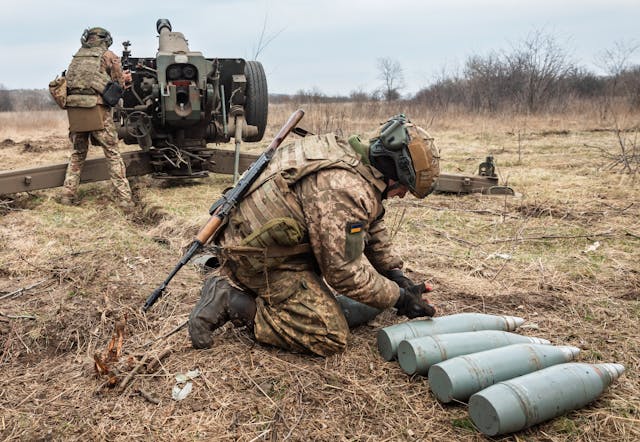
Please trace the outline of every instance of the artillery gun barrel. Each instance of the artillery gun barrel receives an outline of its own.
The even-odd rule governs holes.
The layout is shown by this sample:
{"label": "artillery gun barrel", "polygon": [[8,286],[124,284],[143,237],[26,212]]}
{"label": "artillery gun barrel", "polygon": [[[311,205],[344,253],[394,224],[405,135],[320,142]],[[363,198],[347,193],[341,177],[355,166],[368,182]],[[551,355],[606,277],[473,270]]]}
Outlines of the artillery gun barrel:
{"label": "artillery gun barrel", "polygon": [[189,52],[187,41],[183,34],[179,32],[172,32],[172,27],[170,21],[167,19],[159,19],[156,24],[156,28],[159,35],[159,45],[158,50],[159,52],[180,53],[185,53]]}

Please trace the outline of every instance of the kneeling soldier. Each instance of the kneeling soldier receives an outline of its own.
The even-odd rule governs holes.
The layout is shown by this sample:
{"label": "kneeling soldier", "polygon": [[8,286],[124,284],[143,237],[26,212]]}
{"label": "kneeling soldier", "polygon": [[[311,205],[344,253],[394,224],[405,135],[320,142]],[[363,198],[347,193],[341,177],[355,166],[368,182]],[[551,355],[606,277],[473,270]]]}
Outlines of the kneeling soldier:
{"label": "kneeling soldier", "polygon": [[[354,135],[346,142],[331,134],[307,137],[278,149],[267,168],[252,186],[214,240],[221,266],[204,284],[201,297],[189,317],[189,332],[194,348],[210,348],[213,342],[213,331],[228,321],[248,326],[259,342],[294,351],[327,356],[344,350],[350,328],[361,324],[386,308],[395,307],[398,314],[411,318],[434,315],[435,310],[422,295],[428,290],[424,283],[415,284],[402,273],[403,262],[391,249],[391,242],[383,220],[383,199],[396,197],[403,198],[408,191],[418,198],[424,198],[431,192],[439,172],[439,155],[431,137],[400,114],[383,124],[367,143]],[[356,303],[366,304],[369,316],[344,314]]]}

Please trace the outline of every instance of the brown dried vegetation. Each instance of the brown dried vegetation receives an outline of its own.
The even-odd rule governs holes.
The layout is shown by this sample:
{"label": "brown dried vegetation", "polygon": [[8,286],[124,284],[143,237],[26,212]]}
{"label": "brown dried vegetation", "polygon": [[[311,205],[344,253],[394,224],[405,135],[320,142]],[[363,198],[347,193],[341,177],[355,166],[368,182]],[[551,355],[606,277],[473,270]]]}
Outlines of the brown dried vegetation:
{"label": "brown dried vegetation", "polygon": [[[190,264],[177,275],[165,296],[145,316],[139,312],[144,299],[162,281],[207,216],[208,207],[230,183],[230,176],[215,176],[194,185],[161,188],[145,177],[136,184],[137,211],[126,216],[112,204],[108,182],[82,186],[82,203],[76,208],[55,203],[56,189],[0,199],[0,419],[0,440],[27,440],[485,440],[472,426],[465,405],[445,406],[434,400],[425,378],[405,376],[397,364],[383,361],[375,347],[375,331],[402,319],[387,311],[372,323],[354,331],[346,353],[325,359],[293,354],[255,344],[242,329],[225,326],[217,334],[213,350],[193,351],[184,329],[172,334],[186,319],[197,298],[203,275]],[[403,111],[434,134],[442,151],[443,171],[473,174],[486,155],[494,154],[500,175],[522,195],[517,198],[433,195],[421,201],[411,198],[387,202],[387,222],[413,279],[427,279],[435,288],[432,297],[441,314],[481,312],[522,316],[533,326],[522,332],[582,348],[581,362],[622,362],[628,370],[602,397],[588,407],[502,440],[555,441],[640,440],[640,382],[638,378],[640,301],[640,192],[633,176],[603,170],[607,160],[584,144],[615,148],[616,140],[601,120],[586,114],[502,118],[456,115],[431,115],[420,109],[341,105],[311,105],[303,125],[313,131],[335,130],[346,133],[367,130],[394,112]],[[64,161],[67,147],[63,123],[37,123],[35,116],[32,130],[16,124],[2,124],[0,158],[8,169]],[[104,355],[113,336],[116,348],[122,335],[121,355],[110,363],[114,388],[107,388],[105,376],[96,377],[94,355]],[[170,398],[176,374],[199,368],[191,394],[179,403]],[[271,108],[272,135],[293,109],[279,106]],[[25,143],[43,148],[25,153]]]}

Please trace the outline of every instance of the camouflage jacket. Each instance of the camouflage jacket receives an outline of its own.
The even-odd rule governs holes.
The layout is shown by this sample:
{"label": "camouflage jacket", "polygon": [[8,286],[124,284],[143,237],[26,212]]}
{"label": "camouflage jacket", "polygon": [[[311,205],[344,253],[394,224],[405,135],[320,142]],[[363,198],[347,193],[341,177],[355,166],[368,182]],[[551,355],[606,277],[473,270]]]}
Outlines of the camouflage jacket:
{"label": "camouflage jacket", "polygon": [[[234,211],[217,242],[227,252],[226,262],[236,280],[247,287],[256,288],[269,271],[280,269],[290,270],[316,268],[331,287],[339,293],[366,304],[383,309],[394,305],[399,295],[397,284],[382,276],[381,272],[403,266],[402,260],[391,251],[390,239],[383,221],[382,194],[386,186],[380,173],[375,169],[362,163],[359,156],[349,145],[332,134],[307,137],[292,144],[280,147],[266,169]],[[313,255],[296,255],[265,261],[236,255],[233,251],[236,246],[269,247],[273,245],[289,246],[309,242]]]}

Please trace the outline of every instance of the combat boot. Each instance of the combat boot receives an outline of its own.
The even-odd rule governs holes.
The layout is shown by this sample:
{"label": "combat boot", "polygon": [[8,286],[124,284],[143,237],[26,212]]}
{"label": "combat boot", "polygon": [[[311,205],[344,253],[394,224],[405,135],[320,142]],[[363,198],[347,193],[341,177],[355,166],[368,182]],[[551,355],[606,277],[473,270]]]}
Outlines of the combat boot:
{"label": "combat boot", "polygon": [[337,295],[336,299],[341,308],[350,329],[363,325],[374,319],[377,315],[381,313],[381,310],[356,301],[342,295]]}
{"label": "combat boot", "polygon": [[135,204],[130,200],[122,200],[118,202],[118,206],[126,213],[128,213],[132,212],[135,208]]}
{"label": "combat boot", "polygon": [[215,276],[205,281],[200,299],[192,311],[189,318],[189,332],[193,347],[199,349],[211,348],[213,341],[213,331],[230,321],[237,325],[247,325],[252,331],[256,312],[256,304],[254,298],[248,294],[230,285],[225,277]]}
{"label": "combat boot", "polygon": [[58,202],[62,205],[70,206],[75,205],[77,204],[75,200],[75,198],[68,196],[64,195],[59,198]]}

